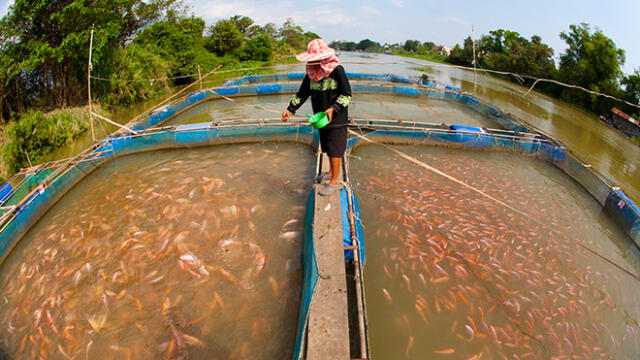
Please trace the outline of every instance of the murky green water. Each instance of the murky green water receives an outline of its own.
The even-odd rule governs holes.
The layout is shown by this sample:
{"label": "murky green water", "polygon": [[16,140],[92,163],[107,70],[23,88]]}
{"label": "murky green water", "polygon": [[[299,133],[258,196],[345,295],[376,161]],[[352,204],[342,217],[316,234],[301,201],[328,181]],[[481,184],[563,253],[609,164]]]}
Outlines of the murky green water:
{"label": "murky green water", "polygon": [[[640,201],[640,148],[625,136],[599,121],[595,115],[534,91],[525,98],[521,96],[529,89],[511,82],[479,73],[476,94],[485,101],[498,106],[557,138],[582,157],[596,169],[620,185],[636,202]],[[458,69],[439,67],[435,64],[420,60],[380,54],[341,53],[341,58],[347,71],[356,72],[402,74],[416,77],[424,72],[414,69],[431,65],[428,74],[443,83],[460,87],[465,91],[474,92],[473,72]],[[422,120],[423,111],[430,121],[475,125],[494,126],[479,119],[454,105],[453,114],[438,107],[413,102],[406,98],[380,97],[364,97],[359,101],[356,93],[354,113],[364,116],[385,115],[385,117]],[[219,102],[221,111],[207,105],[208,110],[195,110],[190,116],[177,118],[173,123],[211,121],[212,116],[237,116],[243,118],[274,118],[277,114],[240,107],[231,111],[232,105]],[[90,133],[75,144],[61,150],[50,158],[61,158],[73,155],[91,143]],[[253,101],[267,105],[274,110],[282,110],[288,101],[288,96],[262,98],[250,97]],[[146,107],[140,106],[114,115],[114,120],[124,124]],[[274,67],[286,71],[304,71],[302,63]],[[298,112],[302,115],[312,112],[308,104]],[[401,104],[408,104],[404,111]]]}
{"label": "murky green water", "polygon": [[420,146],[398,147],[404,152],[471,185],[516,209],[524,215],[418,166],[379,146],[364,145],[356,150],[351,160],[351,178],[360,201],[365,232],[367,259],[365,279],[372,357],[378,359],[504,359],[596,359],[635,359],[639,351],[640,289],[638,281],[577,245],[584,245],[635,273],[640,273],[640,254],[637,248],[601,211],[599,205],[585,191],[557,169],[542,161],[506,153],[478,152]]}
{"label": "murky green water", "polygon": [[25,236],[0,269],[2,304],[0,311],[0,353],[12,359],[282,359],[290,357],[294,344],[301,275],[299,258],[306,199],[311,186],[314,152],[306,145],[287,143],[264,143],[152,152],[116,159],[87,177],[50,210]]}
{"label": "murky green water", "polygon": [[[386,95],[364,94],[355,94],[349,107],[349,116],[355,119],[384,119],[414,121],[434,123],[456,124],[494,128],[501,128],[499,124],[487,117],[470,110],[464,106],[453,102],[434,99],[418,99],[410,97],[395,97]],[[226,121],[239,119],[279,118],[279,112],[285,109],[291,97],[290,95],[278,95],[276,96],[253,96],[237,98],[232,101],[224,100],[210,101],[187,111],[167,124],[177,124],[219,121]],[[296,113],[302,116],[312,113],[310,101],[306,102]],[[251,107],[253,105],[260,106],[262,109]],[[275,112],[267,112],[263,109],[270,109]]]}
{"label": "murky green water", "polygon": [[[521,96],[529,89],[511,82],[479,73],[477,84],[476,93],[479,98],[517,116],[527,122],[555,137],[583,158],[597,170],[616,182],[638,203],[640,199],[640,147],[621,133],[598,120],[597,116],[556,99],[534,91],[526,97]],[[432,65],[428,74],[444,83],[460,87],[465,91],[474,92],[473,73],[465,70],[441,67],[425,61],[378,54],[364,58],[357,54],[344,53],[341,57],[343,61],[379,63],[386,62],[409,62],[416,65],[345,64],[348,71],[418,75],[422,73],[413,68]]]}

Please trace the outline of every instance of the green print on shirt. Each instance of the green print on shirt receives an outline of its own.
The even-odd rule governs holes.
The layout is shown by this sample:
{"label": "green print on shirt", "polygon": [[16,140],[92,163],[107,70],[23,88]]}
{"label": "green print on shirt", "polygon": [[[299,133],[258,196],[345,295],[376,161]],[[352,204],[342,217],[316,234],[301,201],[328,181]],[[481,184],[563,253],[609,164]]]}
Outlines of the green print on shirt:
{"label": "green print on shirt", "polygon": [[342,106],[342,107],[346,107],[349,105],[351,98],[350,96],[341,95],[337,98],[336,102]]}
{"label": "green print on shirt", "polygon": [[331,78],[326,78],[320,81],[311,81],[310,84],[310,89],[313,90],[323,91],[330,90],[336,90],[337,88],[337,83],[335,79]]}

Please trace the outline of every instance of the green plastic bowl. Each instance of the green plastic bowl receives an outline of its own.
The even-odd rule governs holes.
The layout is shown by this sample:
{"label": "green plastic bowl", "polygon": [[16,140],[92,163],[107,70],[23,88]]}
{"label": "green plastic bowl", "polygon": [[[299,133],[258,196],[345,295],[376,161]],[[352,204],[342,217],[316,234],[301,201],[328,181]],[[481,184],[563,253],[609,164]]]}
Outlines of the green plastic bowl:
{"label": "green plastic bowl", "polygon": [[313,115],[307,115],[309,116],[309,120],[308,120],[310,125],[318,129],[320,129],[324,127],[329,123],[329,119],[325,112],[319,112]]}

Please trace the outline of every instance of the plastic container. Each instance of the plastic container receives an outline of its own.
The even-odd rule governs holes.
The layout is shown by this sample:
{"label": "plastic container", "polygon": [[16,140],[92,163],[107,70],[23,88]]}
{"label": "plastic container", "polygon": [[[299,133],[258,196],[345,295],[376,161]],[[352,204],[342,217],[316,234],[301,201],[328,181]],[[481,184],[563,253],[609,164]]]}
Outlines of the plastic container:
{"label": "plastic container", "polygon": [[329,119],[325,112],[320,112],[313,115],[306,115],[310,117],[309,118],[308,120],[310,125],[318,129],[320,129],[324,127],[329,123]]}

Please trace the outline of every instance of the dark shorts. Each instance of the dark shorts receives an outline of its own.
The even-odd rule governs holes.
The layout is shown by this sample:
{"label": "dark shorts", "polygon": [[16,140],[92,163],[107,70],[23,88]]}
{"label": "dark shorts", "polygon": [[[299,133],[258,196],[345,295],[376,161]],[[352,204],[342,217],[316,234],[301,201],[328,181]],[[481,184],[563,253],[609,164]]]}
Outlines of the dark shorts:
{"label": "dark shorts", "polygon": [[337,127],[319,129],[320,139],[321,148],[323,152],[327,153],[328,157],[333,158],[341,158],[345,152],[346,148],[347,138],[347,129],[346,125]]}

